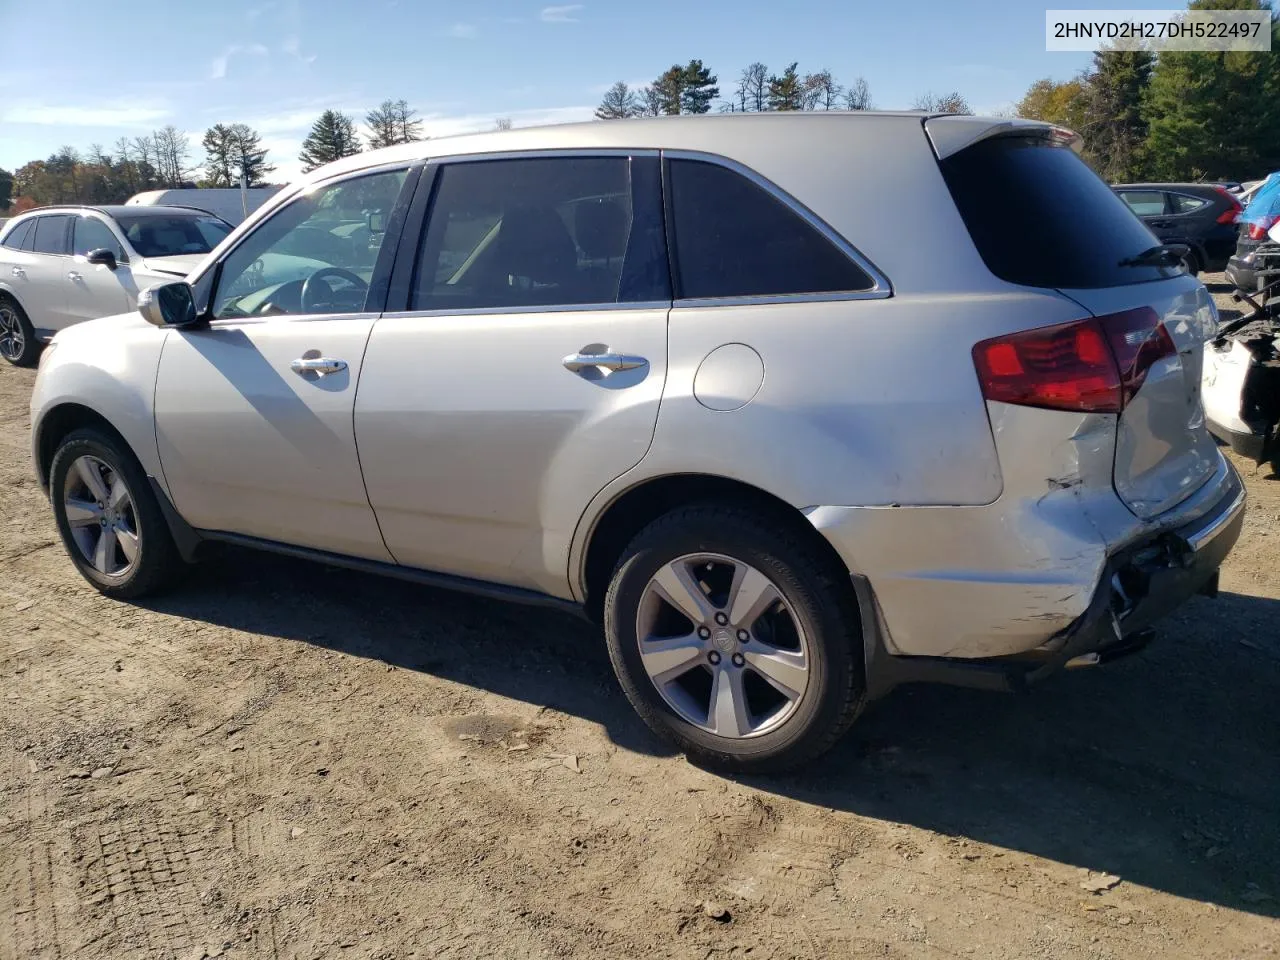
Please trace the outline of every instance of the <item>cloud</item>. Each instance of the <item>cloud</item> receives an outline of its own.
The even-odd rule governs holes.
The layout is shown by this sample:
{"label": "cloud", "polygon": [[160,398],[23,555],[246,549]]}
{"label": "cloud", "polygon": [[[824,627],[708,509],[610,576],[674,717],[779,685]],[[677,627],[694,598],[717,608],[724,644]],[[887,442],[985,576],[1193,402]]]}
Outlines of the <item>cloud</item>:
{"label": "cloud", "polygon": [[574,15],[585,8],[583,4],[569,4],[565,5],[548,6],[541,9],[540,18],[543,22],[578,22],[578,17]]}
{"label": "cloud", "polygon": [[477,35],[478,31],[475,25],[467,23],[455,23],[445,32],[447,36],[460,39],[474,39]]}
{"label": "cloud", "polygon": [[300,48],[300,38],[295,34],[286,37],[281,46],[281,51],[286,54],[305,64],[310,64],[316,61],[316,54],[307,55],[303,55]]}
{"label": "cloud", "polygon": [[211,61],[210,79],[217,80],[226,78],[229,61],[234,55],[247,54],[257,56],[266,56],[270,53],[266,46],[259,43],[245,45],[237,44],[229,46],[219,55]]}
{"label": "cloud", "polygon": [[164,105],[154,102],[109,101],[98,105],[86,105],[62,106],[31,102],[13,106],[4,111],[0,118],[3,122],[59,126],[114,127],[144,128],[152,125],[169,115],[169,109]]}

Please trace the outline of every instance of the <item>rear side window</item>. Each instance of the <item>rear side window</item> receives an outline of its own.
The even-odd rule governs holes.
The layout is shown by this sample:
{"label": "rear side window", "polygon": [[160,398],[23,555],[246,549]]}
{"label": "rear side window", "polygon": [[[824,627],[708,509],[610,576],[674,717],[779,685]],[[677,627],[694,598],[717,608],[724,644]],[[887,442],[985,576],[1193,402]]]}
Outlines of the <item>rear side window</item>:
{"label": "rear side window", "polygon": [[1168,271],[1159,267],[1120,266],[1121,261],[1139,254],[1160,242],[1127,206],[1071,149],[1036,138],[1000,137],[984,140],[940,162],[943,176],[979,253],[992,274],[1011,283],[1050,288],[1101,288],[1154,280],[1168,276]]}
{"label": "rear side window", "polygon": [[33,252],[51,254],[67,254],[67,223],[70,216],[44,216],[39,218],[36,223]]}
{"label": "rear side window", "polygon": [[14,249],[22,249],[24,240],[28,235],[34,221],[28,220],[20,223],[8,233],[2,245],[7,248]]}
{"label": "rear side window", "polygon": [[1209,202],[1200,198],[1179,194],[1171,194],[1173,213],[1178,214],[1183,214],[1193,212],[1200,209]]}
{"label": "rear side window", "polygon": [[1119,196],[1137,216],[1157,216],[1165,213],[1165,195],[1158,191],[1119,191]]}
{"label": "rear side window", "polygon": [[670,162],[671,205],[680,298],[692,299],[765,296],[865,291],[874,287],[874,280],[818,230],[780,199],[738,172],[718,164],[678,158]]}

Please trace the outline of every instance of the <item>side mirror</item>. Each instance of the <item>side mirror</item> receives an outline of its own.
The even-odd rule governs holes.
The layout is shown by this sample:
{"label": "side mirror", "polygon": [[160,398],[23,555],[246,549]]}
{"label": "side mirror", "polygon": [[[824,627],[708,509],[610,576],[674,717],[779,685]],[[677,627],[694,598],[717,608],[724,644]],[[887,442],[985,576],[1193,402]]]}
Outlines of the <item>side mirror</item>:
{"label": "side mirror", "polygon": [[194,325],[197,321],[194,292],[191,286],[185,281],[176,281],[151,287],[143,291],[138,297],[138,311],[150,323],[159,327],[184,327]]}
{"label": "side mirror", "polygon": [[118,265],[114,252],[106,248],[97,248],[87,252],[86,259],[89,264],[106,266],[111,270],[115,270]]}
{"label": "side mirror", "polygon": [[371,233],[384,233],[386,229],[386,214],[381,210],[369,212],[366,217],[367,226]]}

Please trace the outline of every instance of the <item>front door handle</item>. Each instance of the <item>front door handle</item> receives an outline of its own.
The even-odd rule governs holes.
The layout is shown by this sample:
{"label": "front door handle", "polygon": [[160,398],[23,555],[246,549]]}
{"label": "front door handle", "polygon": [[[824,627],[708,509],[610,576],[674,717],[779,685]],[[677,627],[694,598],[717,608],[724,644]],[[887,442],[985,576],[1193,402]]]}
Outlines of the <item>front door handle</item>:
{"label": "front door handle", "polygon": [[601,353],[578,353],[567,356],[562,360],[563,366],[572,372],[577,373],[590,368],[602,368],[609,371],[617,371],[635,369],[645,365],[649,362],[644,357],[624,355],[607,352]]}
{"label": "front door handle", "polygon": [[313,373],[322,376],[339,372],[347,368],[347,364],[344,360],[324,357],[303,357],[291,361],[290,368],[293,372],[303,375]]}
{"label": "front door handle", "polygon": [[18,277],[25,277],[26,275],[25,270],[18,266],[14,266],[11,270],[11,275]]}
{"label": "front door handle", "polygon": [[71,281],[78,281],[83,279],[82,274],[77,271],[72,270],[67,273],[67,279]]}

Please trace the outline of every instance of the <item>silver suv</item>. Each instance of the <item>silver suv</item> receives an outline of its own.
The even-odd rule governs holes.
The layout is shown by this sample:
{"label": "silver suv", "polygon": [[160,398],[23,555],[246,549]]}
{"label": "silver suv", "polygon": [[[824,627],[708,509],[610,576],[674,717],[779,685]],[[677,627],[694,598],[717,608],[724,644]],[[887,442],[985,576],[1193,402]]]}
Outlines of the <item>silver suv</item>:
{"label": "silver suv", "polygon": [[169,583],[205,541],[228,541],[514,600],[572,608],[599,618],[624,692],[651,727],[703,760],[739,769],[777,769],[810,759],[832,745],[872,697],[907,679],[1018,689],[1062,667],[1095,663],[1140,648],[1154,619],[1199,591],[1209,592],[1242,524],[1244,490],[1204,427],[1200,398],[1202,344],[1217,322],[1211,299],[1072,150],[1073,135],[1038,123],[914,114],[785,114],[595,123],[422,142],[340,160],[273,198],[182,281],[150,290],[135,313],[84,324],[58,334],[41,366],[32,401],[34,459],[72,562],[104,594],[133,599]]}
{"label": "silver suv", "polygon": [[45,207],[15,218],[0,231],[0,356],[17,365],[34,364],[42,344],[65,326],[134,308],[141,289],[185,274],[230,232],[231,226],[212,214],[192,208],[127,206]]}

